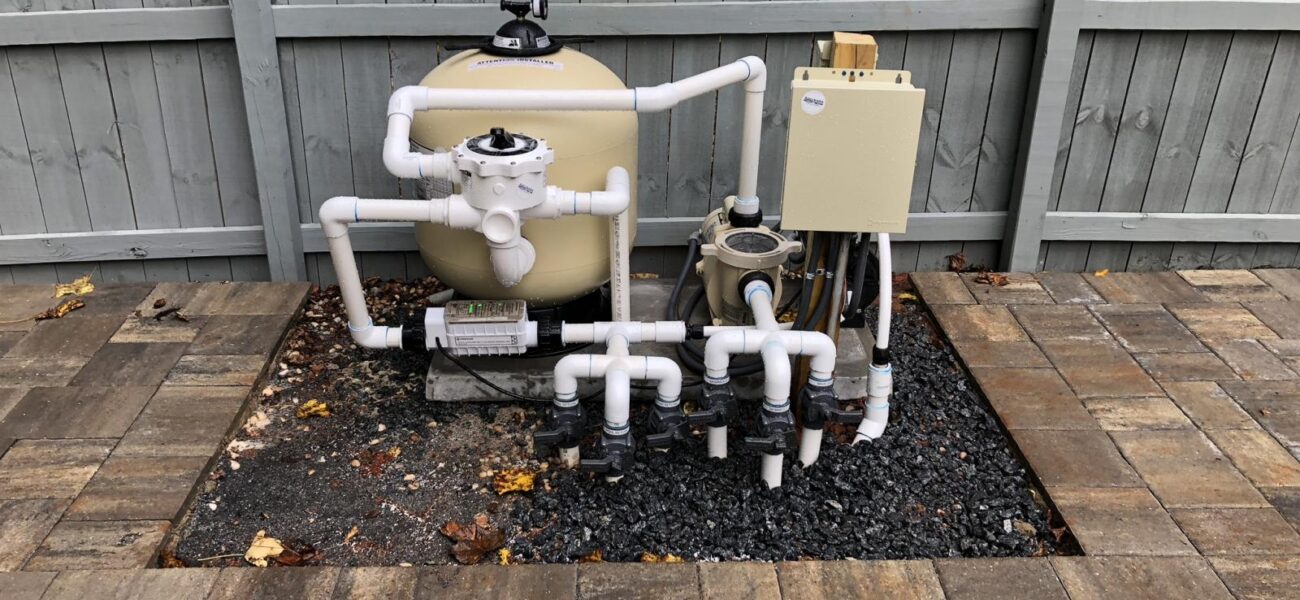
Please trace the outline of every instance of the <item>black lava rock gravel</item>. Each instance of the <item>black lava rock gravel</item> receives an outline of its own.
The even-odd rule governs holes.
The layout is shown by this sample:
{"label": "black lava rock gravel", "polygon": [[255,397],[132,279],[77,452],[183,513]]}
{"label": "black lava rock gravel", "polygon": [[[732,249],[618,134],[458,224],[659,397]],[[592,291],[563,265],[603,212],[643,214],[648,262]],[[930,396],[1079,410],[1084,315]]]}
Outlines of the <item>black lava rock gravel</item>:
{"label": "black lava rock gravel", "polygon": [[[606,561],[635,561],[645,554],[674,554],[689,560],[883,559],[1043,555],[1057,550],[1044,508],[1026,470],[996,420],[920,307],[908,305],[894,317],[892,339],[895,390],[890,424],[881,440],[851,446],[841,441],[850,439],[851,428],[827,436],[819,460],[807,470],[797,466],[793,456],[786,456],[783,487],[768,491],[759,479],[759,455],[742,447],[739,437],[748,426],[732,427],[729,459],[709,460],[701,437],[667,453],[638,448],[636,466],[619,482],[610,484],[595,476],[563,469],[547,474],[548,488],[515,505],[511,519],[518,529],[508,545],[516,556],[538,562],[572,562],[599,550]],[[644,432],[645,408],[641,407],[635,432]],[[751,420],[758,400],[741,403]],[[590,406],[587,413],[599,415],[599,406]]]}

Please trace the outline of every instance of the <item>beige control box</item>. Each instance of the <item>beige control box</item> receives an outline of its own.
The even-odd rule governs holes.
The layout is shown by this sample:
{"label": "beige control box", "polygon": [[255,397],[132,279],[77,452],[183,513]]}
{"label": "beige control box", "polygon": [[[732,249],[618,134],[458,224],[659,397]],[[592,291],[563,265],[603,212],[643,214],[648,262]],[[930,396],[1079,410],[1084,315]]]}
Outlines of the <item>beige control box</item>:
{"label": "beige control box", "polygon": [[909,71],[859,70],[803,67],[796,69],[792,83],[792,103],[788,137],[781,219],[784,230],[905,233],[924,101],[924,90],[912,87]]}

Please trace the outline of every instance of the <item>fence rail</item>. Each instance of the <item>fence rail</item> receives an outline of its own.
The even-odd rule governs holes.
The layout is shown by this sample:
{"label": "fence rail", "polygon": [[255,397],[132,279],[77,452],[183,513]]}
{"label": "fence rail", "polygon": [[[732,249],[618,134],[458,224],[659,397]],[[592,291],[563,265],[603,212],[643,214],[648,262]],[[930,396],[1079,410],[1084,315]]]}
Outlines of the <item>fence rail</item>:
{"label": "fence rail", "polygon": [[[1300,264],[1300,3],[1275,0],[778,0],[770,2],[564,3],[546,25],[552,34],[595,38],[579,45],[634,86],[686,76],[749,53],[764,56],[775,74],[811,62],[815,40],[834,30],[870,31],[881,41],[880,67],[907,69],[928,92],[908,231],[895,254],[901,269],[939,267],[951,253],[1017,270]],[[441,59],[441,40],[492,33],[503,19],[495,5],[238,0],[228,7],[202,0],[178,8],[174,0],[57,0],[44,12],[10,12],[16,5],[0,5],[0,189],[7,197],[0,219],[0,282],[67,278],[93,264],[113,278],[330,278],[315,209],[331,195],[411,196],[412,190],[389,178],[378,161],[384,101],[392,88],[413,82]],[[666,261],[735,178],[733,91],[641,119],[638,251],[651,270]],[[375,274],[419,274],[409,226],[379,224],[357,228],[363,270]],[[759,188],[768,212],[778,213],[788,85],[775,76],[765,109],[764,178]]]}

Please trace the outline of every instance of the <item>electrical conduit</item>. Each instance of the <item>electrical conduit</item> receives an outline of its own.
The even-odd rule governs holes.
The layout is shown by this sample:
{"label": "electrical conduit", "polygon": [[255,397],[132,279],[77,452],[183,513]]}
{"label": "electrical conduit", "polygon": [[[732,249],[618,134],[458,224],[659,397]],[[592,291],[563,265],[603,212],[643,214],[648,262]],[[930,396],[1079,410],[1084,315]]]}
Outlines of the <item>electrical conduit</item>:
{"label": "electrical conduit", "polygon": [[889,400],[892,393],[892,366],[889,356],[889,342],[892,302],[892,260],[889,233],[879,233],[877,238],[879,269],[879,285],[877,334],[868,379],[868,399],[865,418],[860,422],[853,444],[866,440],[874,440],[882,435],[889,419]]}

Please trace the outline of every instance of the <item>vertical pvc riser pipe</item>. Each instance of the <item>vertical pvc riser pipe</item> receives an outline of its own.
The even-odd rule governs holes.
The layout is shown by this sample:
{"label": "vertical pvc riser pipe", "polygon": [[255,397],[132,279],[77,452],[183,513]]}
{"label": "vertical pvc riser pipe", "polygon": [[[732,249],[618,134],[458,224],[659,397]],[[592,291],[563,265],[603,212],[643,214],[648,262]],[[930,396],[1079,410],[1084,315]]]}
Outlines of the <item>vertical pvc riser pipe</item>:
{"label": "vertical pvc riser pipe", "polygon": [[[892,365],[890,361],[878,365],[874,359],[869,369],[868,390],[868,399],[865,417],[859,426],[853,443],[877,439],[883,434],[889,419],[889,403],[892,392]],[[888,355],[892,301],[892,259],[889,233],[878,234],[879,284],[878,317],[876,344],[877,354]]]}

